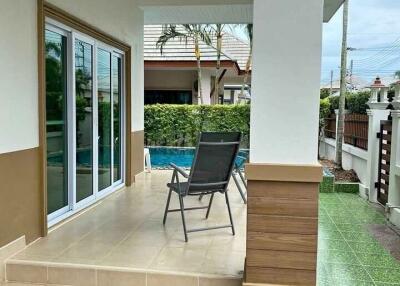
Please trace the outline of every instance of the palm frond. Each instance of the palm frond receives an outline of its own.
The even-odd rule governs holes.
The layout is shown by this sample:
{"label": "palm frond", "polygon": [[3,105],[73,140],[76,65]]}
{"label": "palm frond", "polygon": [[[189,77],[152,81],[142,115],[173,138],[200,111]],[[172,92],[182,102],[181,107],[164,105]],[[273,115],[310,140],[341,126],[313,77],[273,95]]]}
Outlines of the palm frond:
{"label": "palm frond", "polygon": [[165,46],[168,42],[169,41],[173,39],[178,38],[181,40],[185,40],[186,45],[188,41],[188,35],[178,30],[176,25],[164,25],[162,29],[162,34],[159,38],[156,43],[156,47],[160,49],[161,54],[163,54],[163,51]]}

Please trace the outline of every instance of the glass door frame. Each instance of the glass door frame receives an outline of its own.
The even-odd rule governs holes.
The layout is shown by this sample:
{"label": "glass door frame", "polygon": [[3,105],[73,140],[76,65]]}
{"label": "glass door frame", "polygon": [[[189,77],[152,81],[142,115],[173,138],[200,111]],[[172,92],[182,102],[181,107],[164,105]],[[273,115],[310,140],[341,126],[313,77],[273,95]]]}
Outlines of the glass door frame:
{"label": "glass door frame", "polygon": [[47,215],[48,221],[52,221],[58,218],[63,216],[70,211],[71,211],[72,207],[71,203],[73,198],[73,195],[71,186],[71,169],[72,163],[71,159],[70,140],[72,124],[71,125],[69,110],[70,109],[69,102],[74,84],[72,79],[69,75],[73,70],[71,58],[72,53],[70,48],[72,45],[72,39],[70,33],[64,29],[50,23],[46,22],[45,29],[46,30],[62,35],[66,38],[66,74],[67,72],[66,79],[66,114],[67,112],[66,121],[67,119],[66,125],[67,127],[65,136],[67,137],[63,140],[67,140],[67,182],[68,204],[64,207],[53,212]]}
{"label": "glass door frame", "polygon": [[[95,110],[95,97],[97,93],[97,87],[96,89],[97,82],[96,77],[97,75],[95,70],[96,56],[95,50],[96,48],[95,41],[89,37],[74,31],[72,31],[72,64],[73,70],[72,74],[73,90],[70,97],[71,103],[71,107],[69,111],[71,120],[73,127],[71,147],[72,151],[71,155],[72,159],[72,172],[70,178],[72,182],[73,190],[72,210],[78,210],[86,207],[92,203],[96,198],[95,188],[96,182],[96,177],[95,173],[96,167],[96,141],[95,139],[97,134]],[[92,66],[91,64],[92,73],[92,126],[92,194],[78,202],[77,201],[77,181],[76,183],[77,165],[76,157],[77,151],[77,141],[76,132],[77,128],[76,113],[76,86],[75,82],[76,80],[75,57],[75,46],[76,39],[92,46]]]}
{"label": "glass door frame", "polygon": [[[111,83],[110,87],[111,105],[111,154],[110,160],[111,172],[111,182],[110,186],[102,190],[98,190],[98,155],[99,147],[98,140],[96,139],[95,151],[96,156],[93,156],[96,158],[95,162],[96,178],[94,186],[94,189],[96,193],[96,198],[99,199],[108,195],[118,187],[122,187],[124,182],[125,166],[125,116],[125,79],[123,71],[125,69],[121,68],[121,84],[120,82],[121,90],[121,108],[120,112],[121,134],[120,138],[121,146],[120,162],[121,166],[120,171],[120,175],[121,179],[115,182],[114,181],[114,126],[113,122],[114,118],[113,97],[113,89],[114,85],[113,76],[113,57],[116,56],[121,59],[121,67],[125,67],[124,56],[124,52],[113,47],[100,42],[97,42],[95,46],[96,61],[97,59],[98,48],[110,53],[110,69]],[[95,139],[98,138],[98,130],[99,126],[98,113],[98,101],[97,90],[98,86],[97,79],[97,70],[95,76],[96,85],[94,89],[95,93],[94,106],[93,104],[95,123],[96,121],[95,132]]]}
{"label": "glass door frame", "polygon": [[[45,22],[45,29],[61,34],[67,38],[67,120],[68,160],[68,205],[52,213],[47,215],[48,227],[52,226],[78,212],[123,187],[125,183],[126,153],[126,105],[125,68],[125,53],[118,49],[103,43],[87,35],[81,33],[57,21],[46,17]],[[113,103],[113,57],[116,56],[121,59],[120,80],[121,94],[120,113],[120,140],[121,144],[120,161],[120,180],[114,182],[114,139],[113,108],[111,108],[111,157],[110,161],[111,169],[111,185],[105,189],[100,191],[98,189],[98,100],[97,93],[98,89],[97,84],[97,57],[98,47],[111,53],[110,69],[111,79],[111,103]],[[76,104],[75,65],[75,40],[80,40],[92,46],[92,148],[93,146],[92,166],[93,194],[77,203],[76,200]]]}

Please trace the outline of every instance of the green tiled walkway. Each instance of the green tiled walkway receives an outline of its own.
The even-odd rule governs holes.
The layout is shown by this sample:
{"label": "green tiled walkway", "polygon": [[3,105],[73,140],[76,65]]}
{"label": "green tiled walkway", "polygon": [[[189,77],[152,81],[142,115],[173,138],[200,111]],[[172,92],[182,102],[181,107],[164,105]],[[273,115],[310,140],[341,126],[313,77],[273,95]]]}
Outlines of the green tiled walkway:
{"label": "green tiled walkway", "polygon": [[327,285],[332,286],[349,285],[353,286],[362,285],[400,285],[400,263],[388,253],[372,235],[368,231],[367,226],[371,224],[385,224],[385,220],[384,216],[355,194],[335,193],[320,193],[319,227],[318,258],[318,285],[323,286]]}

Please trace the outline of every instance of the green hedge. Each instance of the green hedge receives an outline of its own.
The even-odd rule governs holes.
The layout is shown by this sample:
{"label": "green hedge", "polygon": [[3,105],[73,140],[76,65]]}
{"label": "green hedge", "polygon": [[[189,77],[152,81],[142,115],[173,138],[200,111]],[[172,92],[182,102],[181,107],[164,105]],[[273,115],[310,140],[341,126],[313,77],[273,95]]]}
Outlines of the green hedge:
{"label": "green hedge", "polygon": [[199,132],[204,131],[241,131],[243,134],[242,148],[248,148],[249,144],[250,116],[250,105],[165,105],[157,104],[155,105],[145,105],[144,112],[145,144],[148,146],[173,146],[188,147],[195,146],[197,141]]}

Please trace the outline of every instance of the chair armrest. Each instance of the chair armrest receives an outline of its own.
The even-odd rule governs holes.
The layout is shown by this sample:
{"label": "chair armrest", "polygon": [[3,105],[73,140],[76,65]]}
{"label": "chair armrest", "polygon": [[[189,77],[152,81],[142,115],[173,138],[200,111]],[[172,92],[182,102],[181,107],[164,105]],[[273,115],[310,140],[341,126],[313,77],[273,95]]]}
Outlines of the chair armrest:
{"label": "chair armrest", "polygon": [[172,163],[170,163],[170,166],[174,168],[174,170],[175,170],[180,173],[183,177],[188,178],[189,178],[189,176],[183,169]]}

